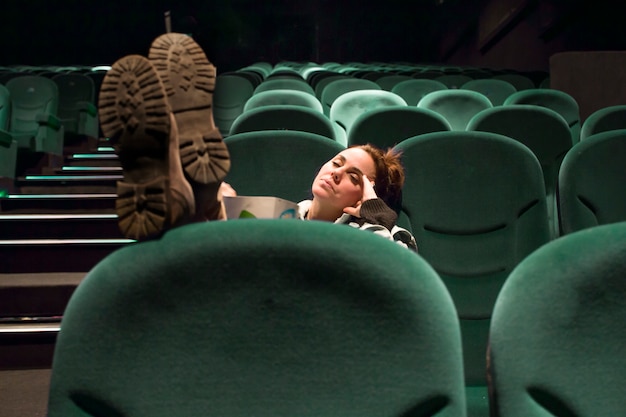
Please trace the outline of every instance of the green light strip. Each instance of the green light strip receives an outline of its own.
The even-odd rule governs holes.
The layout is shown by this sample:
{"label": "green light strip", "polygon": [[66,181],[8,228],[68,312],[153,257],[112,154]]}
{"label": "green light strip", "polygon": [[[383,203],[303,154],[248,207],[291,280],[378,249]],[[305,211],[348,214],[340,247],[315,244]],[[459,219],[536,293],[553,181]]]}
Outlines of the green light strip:
{"label": "green light strip", "polygon": [[118,159],[117,155],[113,154],[74,154],[73,153],[72,158],[77,159]]}
{"label": "green light strip", "polygon": [[120,175],[96,175],[74,176],[69,175],[45,176],[40,176],[32,175],[24,177],[27,180],[78,180],[76,181],[85,180],[96,180],[100,179],[105,180],[110,180],[121,179],[124,177]]}
{"label": "green light strip", "polygon": [[122,171],[122,167],[114,167],[82,166],[67,166],[62,168],[62,171],[117,171]]}

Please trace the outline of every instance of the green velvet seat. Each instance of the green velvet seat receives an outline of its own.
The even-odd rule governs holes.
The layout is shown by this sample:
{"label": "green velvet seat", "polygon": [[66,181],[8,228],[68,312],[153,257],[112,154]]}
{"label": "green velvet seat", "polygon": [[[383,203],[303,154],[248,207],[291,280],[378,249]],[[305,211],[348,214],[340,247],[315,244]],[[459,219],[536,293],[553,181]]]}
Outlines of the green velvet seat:
{"label": "green velvet seat", "polygon": [[626,344],[626,231],[626,221],[591,228],[567,235],[542,247],[528,257],[511,273],[496,302],[490,332],[490,379],[494,417],[522,416],[529,417],[560,416],[576,417],[589,416],[619,416],[625,414],[626,358],[623,351]]}
{"label": "green velvet seat", "polygon": [[223,136],[227,136],[230,132],[231,125],[237,117],[243,113],[246,102],[253,94],[255,84],[248,78],[238,73],[230,73],[228,74],[222,74],[217,76],[213,98],[213,113],[214,121]]}
{"label": "green velvet seat", "polygon": [[536,88],[535,84],[531,78],[523,74],[511,72],[512,73],[506,73],[493,75],[492,79],[502,80],[507,82],[511,84],[515,87],[517,91],[532,89]]}
{"label": "green velvet seat", "polygon": [[322,93],[325,87],[331,82],[340,79],[354,78],[347,75],[338,73],[334,71],[326,71],[312,78],[309,82],[314,89],[316,97],[321,101],[322,97]]}
{"label": "green velvet seat", "polygon": [[235,134],[224,139],[231,157],[231,169],[228,174],[225,181],[231,184],[239,195],[250,195],[273,196],[297,202],[311,197],[310,192],[312,182],[317,172],[322,165],[344,149],[344,146],[325,137],[311,133],[286,130],[268,130]]}
{"label": "green velvet seat", "polygon": [[420,256],[376,235],[345,226],[313,221],[247,219],[198,223],[171,230],[158,240],[139,243],[113,253],[90,271],[69,300],[55,348],[50,389],[48,417],[161,417],[215,416],[246,417],[340,416],[345,417],[416,416],[461,417],[465,415],[459,324],[449,295],[435,271]]}
{"label": "green velvet seat", "polygon": [[517,91],[515,87],[512,84],[505,81],[491,78],[484,78],[482,79],[473,79],[465,83],[460,88],[479,92],[487,97],[491,102],[493,106],[501,106],[509,96]]}
{"label": "green velvet seat", "polygon": [[458,89],[449,89],[445,90],[435,91],[425,95],[416,106],[434,111],[444,116],[450,124],[452,130],[459,131],[465,130],[467,125],[471,118],[481,111],[493,107],[491,101],[481,93],[474,91]]}
{"label": "green velvet seat", "polygon": [[254,94],[270,90],[279,89],[290,89],[298,91],[302,91],[310,94],[315,95],[313,88],[302,78],[298,79],[293,78],[289,77],[290,78],[284,78],[266,79],[254,89]]}
{"label": "green velvet seat", "polygon": [[287,89],[275,89],[254,94],[254,95],[247,100],[244,106],[244,112],[255,108],[272,105],[291,105],[307,107],[317,111],[323,113],[321,102],[313,95],[302,91]]}
{"label": "green velvet seat", "polygon": [[472,78],[466,75],[462,74],[445,74],[434,78],[434,80],[438,81],[446,85],[450,89],[459,89],[463,85],[468,82],[472,80]]}
{"label": "green velvet seat", "polygon": [[273,105],[255,108],[244,112],[233,121],[230,131],[230,135],[246,132],[264,130],[292,130],[309,132],[324,136],[334,140],[336,137],[335,128],[329,119],[317,110],[301,106],[285,105]]}
{"label": "green velvet seat", "polygon": [[581,127],[580,139],[582,140],[592,135],[611,130],[626,129],[626,105],[613,105],[604,107],[595,111],[586,118]]}
{"label": "green velvet seat", "polygon": [[579,106],[577,102],[571,95],[559,90],[540,88],[532,88],[534,89],[519,90],[511,95],[505,100],[504,105],[517,105],[521,104],[532,105],[536,105],[549,108],[560,114],[568,124],[571,134],[573,144],[578,142],[580,138],[581,123]]}
{"label": "green velvet seat", "polygon": [[626,221],[626,163],[626,129],[621,129],[599,133],[588,137],[574,146],[567,154],[562,163],[559,175],[558,193],[559,197],[559,214],[561,233],[566,234],[590,227],[610,223]]}
{"label": "green velvet seat", "polygon": [[388,91],[392,91],[393,87],[397,84],[403,81],[412,80],[412,79],[409,75],[395,74],[386,74],[376,79],[375,81],[383,90]]}
{"label": "green velvet seat", "polygon": [[382,108],[388,108],[407,107],[406,102],[398,95],[389,91],[373,89],[375,90],[358,90],[347,92],[338,97],[332,104],[329,115],[330,120],[343,128],[349,137],[352,126],[358,117],[367,112],[373,109]]}
{"label": "green velvet seat", "polygon": [[94,82],[91,78],[84,74],[73,72],[71,73],[63,73],[56,75],[51,78],[57,85],[59,94],[59,101],[57,115],[64,127],[65,141],[65,145],[85,142],[89,139],[98,139],[98,121],[96,103],[96,95]]}
{"label": "green velvet seat", "polygon": [[434,91],[444,90],[448,88],[444,83],[430,79],[412,79],[410,80],[402,81],[394,86],[391,91],[400,96],[406,101],[408,106],[417,106],[418,102],[427,94]]}
{"label": "green velvet seat", "polygon": [[25,75],[11,79],[5,84],[11,95],[11,109],[9,125],[10,134],[17,140],[18,147],[33,152],[47,153],[57,155],[63,155],[64,141],[64,127],[57,115],[59,102],[59,92],[56,83],[50,79],[42,76]]}
{"label": "green velvet seat", "polygon": [[467,131],[483,131],[501,134],[514,139],[529,147],[536,155],[542,167],[548,207],[548,213],[552,228],[552,236],[556,237],[559,233],[558,220],[556,205],[556,193],[559,170],[563,159],[572,146],[570,131],[566,121],[557,113],[551,109],[532,105],[517,105],[515,106],[499,106],[482,111],[472,118],[467,127]]}
{"label": "green velvet seat", "polygon": [[321,92],[321,100],[323,107],[324,113],[326,116],[330,116],[330,110],[335,100],[345,93],[358,90],[382,90],[380,86],[373,81],[351,77],[349,78],[343,78],[333,79],[330,83],[326,84]]}
{"label": "green velvet seat", "polygon": [[397,106],[393,107],[384,107],[372,109],[358,116],[351,126],[347,139],[347,145],[362,144],[370,143],[382,148],[392,147],[404,140],[411,137],[427,133],[450,130],[450,126],[446,119],[436,112],[421,108],[405,106]]}
{"label": "green velvet seat", "polygon": [[528,147],[503,135],[487,132],[449,131],[426,134],[401,141],[395,148],[401,152],[406,176],[403,192],[403,209],[410,222],[410,227],[418,243],[420,253],[439,273],[452,295],[460,318],[463,337],[465,372],[470,416],[487,416],[486,361],[487,338],[493,305],[500,289],[508,275],[521,260],[550,239],[543,175],[539,161]]}
{"label": "green velvet seat", "polygon": [[3,183],[12,183],[16,176],[17,158],[17,152],[18,146],[17,142],[7,130],[9,123],[11,107],[11,99],[9,90],[5,86],[0,84],[0,193],[6,191]]}

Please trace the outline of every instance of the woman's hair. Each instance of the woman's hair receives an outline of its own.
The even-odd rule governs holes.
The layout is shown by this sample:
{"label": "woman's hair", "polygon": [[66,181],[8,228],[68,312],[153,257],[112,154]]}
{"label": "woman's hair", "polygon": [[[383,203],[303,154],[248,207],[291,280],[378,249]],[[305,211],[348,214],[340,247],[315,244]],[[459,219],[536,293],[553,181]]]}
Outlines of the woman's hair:
{"label": "woman's hair", "polygon": [[403,167],[400,160],[401,153],[390,148],[384,150],[370,144],[358,145],[351,146],[359,148],[367,152],[372,158],[375,164],[376,174],[374,189],[379,197],[391,208],[397,212],[401,210],[402,194],[402,188],[404,184],[405,176]]}

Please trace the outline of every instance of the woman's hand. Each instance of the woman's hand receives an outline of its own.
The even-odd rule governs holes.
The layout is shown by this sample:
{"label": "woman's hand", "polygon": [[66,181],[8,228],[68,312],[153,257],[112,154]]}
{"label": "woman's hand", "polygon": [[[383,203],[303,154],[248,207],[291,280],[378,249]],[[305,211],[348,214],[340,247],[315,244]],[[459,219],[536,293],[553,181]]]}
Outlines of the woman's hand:
{"label": "woman's hand", "polygon": [[360,208],[363,202],[372,199],[378,198],[378,197],[374,189],[375,182],[369,180],[366,175],[362,175],[362,184],[363,192],[361,200],[357,202],[354,207],[344,207],[343,212],[356,217],[360,218]]}
{"label": "woman's hand", "polygon": [[233,197],[237,196],[237,194],[235,190],[228,183],[224,182],[222,182],[220,186],[220,192],[222,196]]}

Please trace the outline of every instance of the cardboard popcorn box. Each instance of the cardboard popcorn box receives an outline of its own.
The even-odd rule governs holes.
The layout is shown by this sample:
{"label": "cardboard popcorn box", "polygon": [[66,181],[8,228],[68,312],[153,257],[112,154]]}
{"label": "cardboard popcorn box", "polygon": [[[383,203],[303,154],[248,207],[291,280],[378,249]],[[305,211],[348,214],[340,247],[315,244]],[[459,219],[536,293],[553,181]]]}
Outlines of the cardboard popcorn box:
{"label": "cardboard popcorn box", "polygon": [[234,197],[225,197],[223,198],[227,216],[227,219],[258,218],[276,219],[281,218],[292,219],[297,218],[297,204],[287,200],[275,197],[263,196],[238,196]]}

